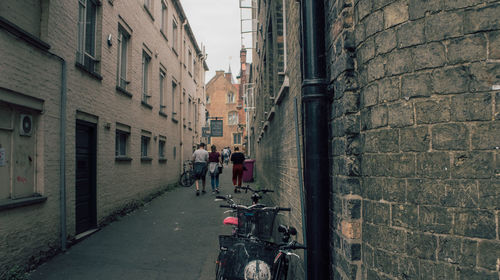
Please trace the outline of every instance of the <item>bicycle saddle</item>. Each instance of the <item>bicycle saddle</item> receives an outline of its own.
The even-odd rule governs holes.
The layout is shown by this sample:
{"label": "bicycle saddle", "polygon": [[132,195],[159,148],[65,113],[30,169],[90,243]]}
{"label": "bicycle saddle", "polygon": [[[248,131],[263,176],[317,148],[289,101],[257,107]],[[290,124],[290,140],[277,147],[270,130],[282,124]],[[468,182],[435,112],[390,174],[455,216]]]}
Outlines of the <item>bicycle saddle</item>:
{"label": "bicycle saddle", "polygon": [[226,225],[231,225],[238,226],[238,218],[234,217],[226,217],[223,222]]}

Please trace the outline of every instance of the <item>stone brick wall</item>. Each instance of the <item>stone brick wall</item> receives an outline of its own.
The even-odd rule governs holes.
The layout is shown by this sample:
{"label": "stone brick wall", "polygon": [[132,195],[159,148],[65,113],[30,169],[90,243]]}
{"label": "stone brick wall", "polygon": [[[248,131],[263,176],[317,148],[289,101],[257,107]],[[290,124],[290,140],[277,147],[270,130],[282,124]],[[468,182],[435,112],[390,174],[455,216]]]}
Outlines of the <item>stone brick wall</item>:
{"label": "stone brick wall", "polygon": [[[270,7],[261,4],[258,20],[262,30],[267,30],[266,19],[268,13],[277,17],[269,20],[277,25],[283,15],[286,23],[286,34],[281,33],[276,29],[275,39],[280,42],[267,42],[277,45],[284,46],[283,40],[287,41],[286,55],[288,64],[284,65],[284,55],[279,54],[279,48],[274,48],[276,57],[273,61],[274,79],[278,79],[275,92],[276,99],[270,99],[269,91],[265,90],[275,81],[269,78],[269,66],[264,58],[273,55],[266,51],[270,49],[263,43],[264,37],[269,36],[264,32],[257,32],[259,49],[253,51],[252,80],[255,86],[254,92],[256,96],[256,110],[249,116],[250,125],[254,131],[254,135],[250,138],[255,140],[252,156],[256,159],[255,172],[258,185],[263,188],[271,189],[275,191],[271,197],[272,204],[292,208],[291,213],[283,213],[275,224],[280,223],[293,226],[298,230],[297,240],[303,243],[299,181],[298,176],[295,119],[295,100],[297,99],[298,109],[299,129],[298,134],[302,135],[300,110],[301,98],[301,83],[300,48],[298,48],[300,37],[300,5],[297,1],[287,0],[282,4]],[[296,250],[302,258],[299,260],[293,257],[289,279],[303,279],[304,275],[303,265],[303,252]],[[289,86],[282,87],[284,81],[277,78],[279,69],[286,69],[285,74],[289,81]],[[282,7],[283,12],[274,10]],[[280,87],[283,91],[280,95]],[[270,13],[267,9],[271,9]]]}
{"label": "stone brick wall", "polygon": [[[334,248],[340,255],[334,264],[340,278],[387,279],[423,278],[430,279],[497,279],[498,239],[498,168],[497,162],[499,141],[498,110],[498,93],[493,90],[500,81],[500,65],[496,54],[500,7],[498,1],[360,1],[337,3],[337,16],[330,16],[338,21],[353,10],[353,28],[344,22],[344,32],[355,31],[355,60],[340,65],[354,70],[359,89],[354,95],[359,95],[358,108],[345,108],[351,99],[345,99],[349,89],[337,87],[337,81],[332,80],[334,91],[332,129],[334,183],[336,178],[348,175],[348,182],[341,181],[333,185],[335,212],[341,221],[333,224],[340,236]],[[354,227],[361,230],[361,255],[359,245],[345,247],[345,226],[356,217]],[[337,48],[329,55],[337,62],[342,55]],[[333,63],[330,74],[341,72],[342,67]],[[339,4],[347,7],[340,13]]]}
{"label": "stone brick wall", "polygon": [[[75,236],[75,129],[77,119],[89,117],[96,123],[97,145],[97,224],[101,223],[114,213],[131,203],[139,201],[162,189],[177,182],[180,175],[182,160],[191,156],[193,144],[199,142],[202,124],[189,126],[190,117],[187,113],[187,99],[190,95],[199,107],[198,114],[204,112],[204,63],[199,61],[197,65],[200,69],[190,74],[185,66],[184,47],[192,48],[194,58],[201,54],[188,25],[181,25],[185,18],[181,9],[177,9],[178,1],[167,1],[169,17],[167,34],[160,34],[161,10],[160,1],[155,1],[150,15],[143,6],[143,1],[100,1],[97,18],[97,43],[100,79],[75,66],[78,31],[78,1],[42,1],[43,7],[40,17],[45,21],[39,28],[42,40],[50,45],[50,51],[65,59],[67,68],[66,186],[67,198],[67,232],[70,239]],[[0,87],[43,100],[43,111],[37,117],[37,153],[36,174],[37,182],[33,192],[47,196],[47,201],[31,206],[0,211],[0,239],[7,242],[0,242],[0,278],[7,269],[17,264],[22,267],[31,259],[36,261],[41,252],[60,247],[59,174],[59,130],[61,74],[60,62],[35,46],[14,36],[4,28],[0,28]],[[118,24],[127,25],[131,32],[127,76],[130,80],[126,94],[116,89]],[[115,161],[115,135],[116,123],[122,123],[131,127],[128,150],[131,161],[125,162]],[[145,48],[151,50],[150,85],[150,107],[141,105],[142,91],[141,74],[142,52]],[[159,67],[166,69],[165,116],[159,114]],[[151,131],[150,150],[152,161],[141,162],[141,130]],[[174,14],[179,22],[179,42],[184,44],[177,55],[172,49],[171,19]],[[170,82],[175,79],[178,83],[178,108],[177,122],[172,117]],[[160,161],[158,155],[158,141],[162,135],[166,137],[165,155],[166,162]],[[111,35],[111,45],[107,44],[107,36]],[[183,90],[187,94],[182,102]],[[201,123],[205,118],[197,118]]]}
{"label": "stone brick wall", "polygon": [[[500,68],[500,2],[480,0],[447,1],[431,0],[325,0],[325,26],[329,91],[331,104],[330,117],[331,229],[332,279],[497,279],[500,247],[498,218],[500,209],[499,170]],[[255,133],[258,182],[266,187],[273,186],[278,191],[273,198],[277,204],[299,207],[293,121],[293,99],[300,96],[300,22],[299,5],[293,1],[286,1],[287,74],[290,79],[289,91],[282,100],[270,105],[266,99],[266,70],[265,35],[257,32],[257,48],[253,55],[252,78],[256,86],[258,108],[251,118]],[[268,6],[260,2],[259,29],[267,30],[265,17]],[[294,211],[286,222],[300,226],[300,212]],[[274,107],[276,113],[269,122],[264,113]]]}

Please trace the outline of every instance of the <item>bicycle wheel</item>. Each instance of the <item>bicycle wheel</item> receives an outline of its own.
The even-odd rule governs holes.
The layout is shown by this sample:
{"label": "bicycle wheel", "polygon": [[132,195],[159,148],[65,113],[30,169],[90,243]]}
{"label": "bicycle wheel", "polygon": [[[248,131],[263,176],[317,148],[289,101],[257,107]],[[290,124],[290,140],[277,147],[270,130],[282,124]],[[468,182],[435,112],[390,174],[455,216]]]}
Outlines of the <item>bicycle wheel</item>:
{"label": "bicycle wheel", "polygon": [[184,172],[181,176],[179,182],[181,186],[186,187],[190,187],[194,182],[190,173],[188,172]]}
{"label": "bicycle wheel", "polygon": [[272,279],[275,280],[287,280],[288,268],[288,264],[285,256],[281,256],[275,265],[274,268],[274,275]]}

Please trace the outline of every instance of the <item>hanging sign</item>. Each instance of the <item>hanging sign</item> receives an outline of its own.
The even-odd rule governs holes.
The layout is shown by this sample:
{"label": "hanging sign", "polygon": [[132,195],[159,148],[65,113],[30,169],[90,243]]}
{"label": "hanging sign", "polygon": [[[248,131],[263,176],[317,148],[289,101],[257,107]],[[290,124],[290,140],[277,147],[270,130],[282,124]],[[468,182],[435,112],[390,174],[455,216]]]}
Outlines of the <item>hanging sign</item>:
{"label": "hanging sign", "polygon": [[211,120],[210,123],[210,136],[213,137],[223,137],[223,120]]}

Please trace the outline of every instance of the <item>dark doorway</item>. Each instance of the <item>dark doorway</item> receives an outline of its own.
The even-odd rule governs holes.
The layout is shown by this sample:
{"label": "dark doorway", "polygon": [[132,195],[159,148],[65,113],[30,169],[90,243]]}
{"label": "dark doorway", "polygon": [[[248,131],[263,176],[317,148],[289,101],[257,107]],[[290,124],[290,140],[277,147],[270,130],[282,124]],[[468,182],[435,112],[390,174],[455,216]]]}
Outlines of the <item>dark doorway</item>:
{"label": "dark doorway", "polygon": [[91,123],[77,120],[76,127],[76,158],[75,199],[75,204],[76,234],[79,234],[88,230],[96,227],[97,214],[96,213],[96,125]]}

